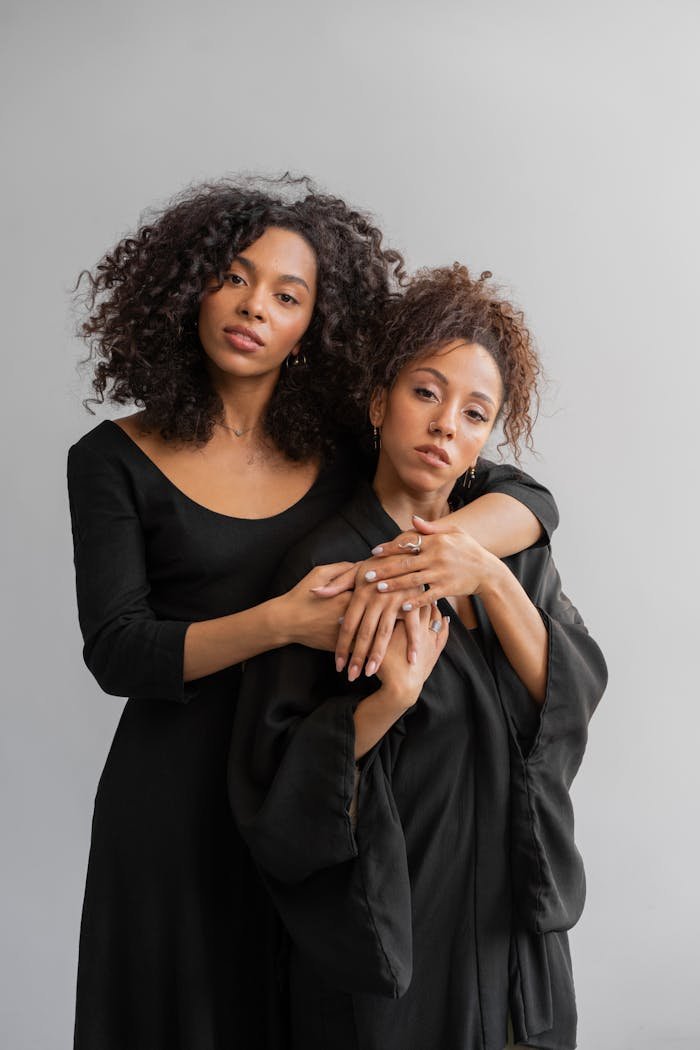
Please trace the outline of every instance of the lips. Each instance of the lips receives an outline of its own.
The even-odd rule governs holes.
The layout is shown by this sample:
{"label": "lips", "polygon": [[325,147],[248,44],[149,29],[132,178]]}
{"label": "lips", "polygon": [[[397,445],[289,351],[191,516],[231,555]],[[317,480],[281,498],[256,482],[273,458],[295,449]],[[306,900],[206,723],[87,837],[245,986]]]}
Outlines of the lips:
{"label": "lips", "polygon": [[253,351],[265,345],[264,343],[254,330],[243,326],[225,326],[224,333],[228,341],[237,349],[247,351]]}
{"label": "lips", "polygon": [[450,465],[451,461],[450,457],[446,450],[436,445],[430,444],[416,447],[415,450],[423,460],[432,466],[443,468]]}

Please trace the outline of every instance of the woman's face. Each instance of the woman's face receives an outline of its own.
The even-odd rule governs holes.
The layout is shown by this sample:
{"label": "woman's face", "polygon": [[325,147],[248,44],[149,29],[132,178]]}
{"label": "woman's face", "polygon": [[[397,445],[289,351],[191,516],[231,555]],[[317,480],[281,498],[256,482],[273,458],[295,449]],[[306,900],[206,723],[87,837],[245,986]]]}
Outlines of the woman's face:
{"label": "woman's face", "polygon": [[489,435],[502,402],[503,390],[499,371],[492,356],[479,344],[455,340],[439,349],[414,359],[403,368],[391,389],[379,392],[373,399],[370,414],[371,423],[380,429],[381,439],[378,473],[410,493],[447,499],[456,481],[475,462]]}
{"label": "woman's face", "polygon": [[316,297],[317,263],[315,253],[306,240],[298,234],[281,228],[271,227],[233,259],[225,276],[223,287],[206,293],[200,305],[198,324],[200,342],[214,371],[249,378],[265,375],[277,370],[290,354],[295,355],[299,352],[300,342],[311,320]]}

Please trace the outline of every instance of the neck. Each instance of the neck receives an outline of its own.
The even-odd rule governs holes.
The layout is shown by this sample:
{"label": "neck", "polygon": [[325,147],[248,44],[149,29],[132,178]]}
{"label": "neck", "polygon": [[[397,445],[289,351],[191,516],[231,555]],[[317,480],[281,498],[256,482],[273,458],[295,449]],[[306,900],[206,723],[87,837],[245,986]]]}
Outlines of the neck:
{"label": "neck", "polygon": [[260,376],[247,377],[233,376],[212,368],[210,374],[214,389],[221,399],[224,411],[223,421],[228,427],[243,431],[251,431],[259,424],[265,413],[279,376],[279,370]]}
{"label": "neck", "polygon": [[447,501],[452,486],[442,488],[429,493],[422,491],[412,491],[401,481],[393,467],[380,452],[380,457],[373,482],[373,489],[384,509],[404,532],[413,528],[412,517],[415,514],[427,520],[436,520],[451,512]]}

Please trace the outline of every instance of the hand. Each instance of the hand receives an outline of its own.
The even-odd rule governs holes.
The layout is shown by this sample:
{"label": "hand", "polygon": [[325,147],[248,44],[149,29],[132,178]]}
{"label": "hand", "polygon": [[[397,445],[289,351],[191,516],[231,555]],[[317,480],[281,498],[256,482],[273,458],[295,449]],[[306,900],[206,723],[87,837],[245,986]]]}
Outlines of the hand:
{"label": "hand", "polygon": [[[278,599],[280,617],[284,627],[284,634],[289,643],[294,643],[321,650],[334,651],[339,629],[339,621],[343,618],[350,600],[350,590],[353,586],[356,568],[355,563],[342,562],[315,567],[294,587]],[[329,586],[333,593],[331,597],[322,596],[319,591]]]}
{"label": "hand", "polygon": [[[415,661],[418,644],[418,634],[421,629],[418,617],[418,605],[413,609],[413,602],[418,594],[423,595],[423,587],[415,587],[405,591],[398,591],[389,595],[377,590],[372,579],[367,580],[367,575],[372,574],[376,559],[370,559],[357,565],[354,576],[355,588],[345,612],[335,648],[336,670],[341,672],[349,662],[348,679],[354,682],[360,675],[367,659],[366,674],[371,677],[381,664],[398,619],[404,619],[407,649],[404,655],[409,662]],[[321,589],[323,594],[330,594],[336,589],[334,584]]]}
{"label": "hand", "polygon": [[406,659],[406,634],[404,625],[398,622],[389,643],[381,667],[376,673],[382,684],[382,691],[396,698],[398,705],[409,707],[416,703],[424,684],[431,673],[446,644],[449,632],[449,617],[443,617],[434,606],[422,607],[418,613],[419,627],[415,662],[409,663]]}
{"label": "hand", "polygon": [[[415,531],[406,532],[373,550],[374,559],[371,568],[376,574],[373,581],[374,587],[386,595],[413,590],[414,596],[408,599],[415,608],[448,596],[476,595],[489,578],[497,559],[467,533],[452,523],[440,520],[430,522],[414,515]],[[400,544],[415,543],[419,535],[421,546],[418,553],[407,552]],[[423,585],[428,585],[429,591],[422,591]]]}

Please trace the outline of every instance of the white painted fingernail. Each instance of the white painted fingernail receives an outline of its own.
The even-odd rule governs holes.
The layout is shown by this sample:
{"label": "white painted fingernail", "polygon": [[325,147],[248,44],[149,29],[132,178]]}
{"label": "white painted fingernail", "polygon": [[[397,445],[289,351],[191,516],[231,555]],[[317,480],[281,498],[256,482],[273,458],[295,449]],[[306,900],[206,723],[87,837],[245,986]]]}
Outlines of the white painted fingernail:
{"label": "white painted fingernail", "polygon": [[370,551],[374,555],[378,555],[382,553],[383,553],[383,546],[377,546]]}
{"label": "white painted fingernail", "polygon": [[342,616],[338,618],[338,624],[343,624],[344,621],[344,617]]}
{"label": "white painted fingernail", "polygon": [[335,663],[337,672],[340,673],[344,669],[345,665],[345,659],[341,657],[337,657]]}
{"label": "white painted fingernail", "polygon": [[415,650],[411,650],[409,653],[409,663],[414,664],[417,662],[417,654]]}
{"label": "white painted fingernail", "polygon": [[376,571],[372,570],[368,570],[365,574],[365,579],[367,582],[371,582],[375,580],[377,576]]}
{"label": "white painted fingernail", "polygon": [[376,669],[376,660],[370,660],[366,666],[365,672],[367,677],[373,675]]}
{"label": "white painted fingernail", "polygon": [[405,602],[402,606],[402,611],[406,612],[411,611],[413,607],[412,603],[408,602]]}
{"label": "white painted fingernail", "polygon": [[388,583],[385,581],[380,581],[377,585],[377,590],[380,591],[384,591],[388,590]]}

